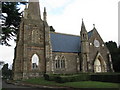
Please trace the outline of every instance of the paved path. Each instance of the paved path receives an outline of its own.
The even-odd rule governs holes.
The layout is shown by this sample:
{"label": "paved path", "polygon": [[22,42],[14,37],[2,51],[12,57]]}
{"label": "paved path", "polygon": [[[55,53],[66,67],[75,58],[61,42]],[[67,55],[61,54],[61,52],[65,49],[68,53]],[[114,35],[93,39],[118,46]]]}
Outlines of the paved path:
{"label": "paved path", "polygon": [[[36,87],[32,86],[34,87],[26,86],[20,86],[12,84],[10,84],[6,83],[3,79],[2,84],[2,88],[6,88],[5,89],[6,90],[25,90],[23,89],[28,90],[68,90],[65,88],[66,89],[62,88],[57,89],[59,88],[53,88],[45,87],[47,88],[40,86],[42,87]],[[4,89],[3,89],[3,90],[4,90]]]}
{"label": "paved path", "polygon": [[93,88],[95,89],[89,88],[77,88],[79,89],[75,88],[77,89],[73,88],[59,88],[55,87],[57,88],[53,87],[50,87],[46,86],[48,87],[44,86],[39,86],[41,85],[37,86],[38,85],[34,86],[36,85],[30,85],[26,86],[28,85],[22,86],[23,85],[20,86],[12,84],[9,84],[4,81],[2,81],[2,88],[6,88],[2,90],[120,90],[120,89],[115,88],[117,89],[112,88],[114,89],[110,88],[100,89],[96,88],[98,89]]}
{"label": "paved path", "polygon": [[2,88],[29,88],[31,87],[26,87],[14,85],[12,84],[8,84],[4,81],[2,81]]}

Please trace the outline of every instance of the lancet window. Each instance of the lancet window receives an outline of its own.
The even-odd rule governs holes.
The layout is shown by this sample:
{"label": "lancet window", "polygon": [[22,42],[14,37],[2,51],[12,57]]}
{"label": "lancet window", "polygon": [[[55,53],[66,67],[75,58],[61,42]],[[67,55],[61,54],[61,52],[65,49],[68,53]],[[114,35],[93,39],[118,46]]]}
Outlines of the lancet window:
{"label": "lancet window", "polygon": [[65,68],[65,66],[66,60],[64,56],[56,56],[55,59],[55,67],[56,69],[60,69]]}

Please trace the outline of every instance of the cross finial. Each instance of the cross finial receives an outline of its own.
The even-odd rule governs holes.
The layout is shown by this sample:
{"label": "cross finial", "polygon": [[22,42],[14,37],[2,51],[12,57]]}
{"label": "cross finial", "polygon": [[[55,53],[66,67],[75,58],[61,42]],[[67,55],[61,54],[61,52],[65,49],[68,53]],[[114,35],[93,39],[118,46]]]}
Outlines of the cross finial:
{"label": "cross finial", "polygon": [[82,20],[83,22],[83,17]]}
{"label": "cross finial", "polygon": [[93,28],[95,28],[95,24],[93,24]]}

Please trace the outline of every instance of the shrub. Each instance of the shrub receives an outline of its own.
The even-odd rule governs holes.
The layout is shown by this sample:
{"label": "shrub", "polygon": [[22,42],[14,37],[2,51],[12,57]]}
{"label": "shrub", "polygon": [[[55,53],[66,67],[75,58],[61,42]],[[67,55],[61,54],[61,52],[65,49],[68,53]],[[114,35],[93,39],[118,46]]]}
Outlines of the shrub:
{"label": "shrub", "polygon": [[59,76],[60,75],[51,74],[44,74],[44,79],[50,81],[55,81],[57,79],[55,78]]}
{"label": "shrub", "polygon": [[44,74],[44,78],[45,80],[49,80],[49,75],[48,74]]}
{"label": "shrub", "polygon": [[93,74],[89,73],[91,74],[86,73],[82,73],[80,74],[73,74],[69,75],[71,74],[66,75],[54,74],[48,74],[50,75],[46,74],[44,76],[45,80],[54,81],[58,82],[59,83],[71,82],[84,81],[99,81],[106,82],[119,83],[120,81],[120,74],[118,73],[101,73],[97,74],[99,73]]}
{"label": "shrub", "polygon": [[45,80],[54,81],[58,82],[59,83],[71,82],[78,81],[88,81],[90,78],[88,74],[79,74],[75,75],[44,75],[45,79]]}
{"label": "shrub", "polygon": [[56,82],[62,83],[66,82],[70,82],[83,81],[88,81],[89,79],[89,75],[85,74],[87,75],[83,74],[79,74],[79,75],[65,76],[61,76],[56,78]]}
{"label": "shrub", "polygon": [[99,81],[106,82],[119,83],[120,81],[120,74],[92,74],[94,75],[90,75],[92,81]]}

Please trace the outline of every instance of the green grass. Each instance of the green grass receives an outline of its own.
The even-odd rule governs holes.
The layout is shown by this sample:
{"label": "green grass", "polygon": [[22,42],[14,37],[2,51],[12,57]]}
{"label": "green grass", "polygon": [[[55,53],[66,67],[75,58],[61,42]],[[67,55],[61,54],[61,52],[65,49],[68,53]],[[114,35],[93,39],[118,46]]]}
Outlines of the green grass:
{"label": "green grass", "polygon": [[64,84],[66,86],[78,88],[119,88],[119,84],[113,83],[100,82],[90,81],[83,81],[79,82],[68,82]]}
{"label": "green grass", "polygon": [[46,85],[50,86],[48,85],[53,86],[64,86],[68,87],[81,88],[120,88],[120,84],[116,83],[101,82],[90,81],[87,81],[73,82],[61,83],[57,83],[53,81],[47,81],[42,78],[37,79],[39,78],[36,78],[32,79],[25,80],[23,81],[29,83],[33,84]]}
{"label": "green grass", "polygon": [[40,79],[36,78],[32,78],[34,79],[29,79],[22,81],[25,82],[33,84],[37,84],[44,85],[49,85],[60,86],[60,84],[55,82],[56,81],[48,81],[43,79],[45,78],[38,78]]}

